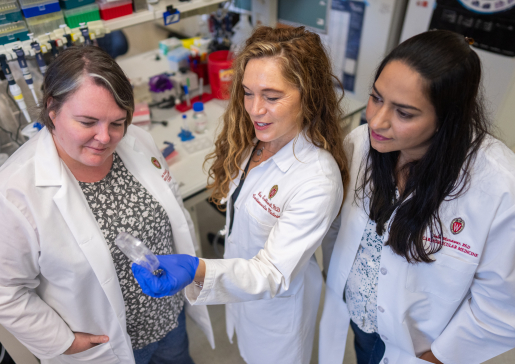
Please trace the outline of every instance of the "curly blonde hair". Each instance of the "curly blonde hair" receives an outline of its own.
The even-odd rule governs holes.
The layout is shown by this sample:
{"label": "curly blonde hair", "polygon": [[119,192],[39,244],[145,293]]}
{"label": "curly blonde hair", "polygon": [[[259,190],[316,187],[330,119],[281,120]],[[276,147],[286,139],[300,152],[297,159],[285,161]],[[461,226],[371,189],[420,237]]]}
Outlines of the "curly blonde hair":
{"label": "curly blonde hair", "polygon": [[284,79],[298,88],[301,95],[301,112],[299,130],[306,130],[306,136],[313,144],[330,152],[339,166],[343,183],[345,187],[349,177],[347,161],[344,151],[340,122],[343,117],[343,112],[340,106],[341,99],[337,95],[333,82],[340,82],[332,73],[330,60],[318,35],[307,30],[303,27],[274,29],[269,27],[259,27],[246,42],[246,46],[237,56],[233,63],[233,78],[230,90],[230,99],[229,104],[223,116],[223,125],[215,143],[215,151],[207,156],[204,165],[213,160],[208,174],[211,181],[207,188],[212,189],[211,201],[220,207],[222,198],[227,197],[230,189],[230,182],[238,176],[243,161],[253,143],[255,132],[253,124],[244,106],[244,93],[242,82],[246,66],[250,59],[265,58],[273,58],[279,61]]}

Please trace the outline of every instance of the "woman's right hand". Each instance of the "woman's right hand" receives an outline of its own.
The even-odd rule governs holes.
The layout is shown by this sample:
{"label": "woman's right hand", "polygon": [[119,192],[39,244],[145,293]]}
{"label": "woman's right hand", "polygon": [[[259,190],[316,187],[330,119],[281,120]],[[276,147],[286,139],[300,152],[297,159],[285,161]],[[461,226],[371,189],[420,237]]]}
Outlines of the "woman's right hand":
{"label": "woman's right hand", "polygon": [[173,254],[171,255],[158,255],[156,256],[160,263],[159,268],[164,271],[159,275],[155,275],[134,262],[131,267],[134,275],[144,293],[152,297],[157,298],[174,295],[188,285],[194,280],[197,269],[199,265],[199,258],[185,254]]}
{"label": "woman's right hand", "polygon": [[104,335],[94,335],[86,333],[78,332],[74,332],[75,338],[72,344],[63,354],[68,355],[80,353],[100,344],[105,343],[109,341],[109,337]]}

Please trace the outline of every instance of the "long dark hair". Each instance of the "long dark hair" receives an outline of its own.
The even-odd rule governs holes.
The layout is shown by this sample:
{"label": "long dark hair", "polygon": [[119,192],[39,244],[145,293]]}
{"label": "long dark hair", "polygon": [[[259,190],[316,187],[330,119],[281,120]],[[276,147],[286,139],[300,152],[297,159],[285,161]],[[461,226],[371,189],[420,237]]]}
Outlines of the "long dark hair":
{"label": "long dark hair", "polygon": [[[448,31],[439,30],[422,33],[407,40],[398,46],[382,61],[375,75],[374,83],[389,62],[400,61],[420,74],[427,82],[427,95],[436,112],[437,120],[437,130],[425,155],[420,159],[401,167],[407,176],[405,187],[399,198],[395,198],[396,180],[396,169],[400,152],[381,153],[371,148],[362,166],[364,170],[363,179],[357,182],[356,197],[364,202],[366,197],[370,198],[369,206],[370,218],[377,223],[376,231],[381,236],[387,228],[387,224],[395,210],[395,215],[389,227],[389,236],[386,245],[409,262],[432,262],[430,255],[440,250],[443,243],[443,231],[438,209],[444,200],[451,200],[462,194],[469,184],[471,164],[486,135],[489,127],[485,114],[480,90],[481,64],[478,56],[471,48],[464,36]],[[424,239],[424,233],[429,228],[431,239]]]}

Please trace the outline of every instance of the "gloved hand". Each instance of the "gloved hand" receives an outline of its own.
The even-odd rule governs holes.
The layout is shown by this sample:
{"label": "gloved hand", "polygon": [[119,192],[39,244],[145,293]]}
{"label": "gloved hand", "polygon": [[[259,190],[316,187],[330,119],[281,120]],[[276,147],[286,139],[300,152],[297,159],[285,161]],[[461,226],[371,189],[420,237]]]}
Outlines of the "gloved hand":
{"label": "gloved hand", "polygon": [[158,255],[156,256],[160,263],[159,268],[164,271],[159,275],[155,275],[136,263],[132,263],[132,271],[143,292],[149,296],[157,298],[174,295],[192,282],[195,276],[196,271],[200,260],[196,257],[184,254],[174,254],[172,255]]}

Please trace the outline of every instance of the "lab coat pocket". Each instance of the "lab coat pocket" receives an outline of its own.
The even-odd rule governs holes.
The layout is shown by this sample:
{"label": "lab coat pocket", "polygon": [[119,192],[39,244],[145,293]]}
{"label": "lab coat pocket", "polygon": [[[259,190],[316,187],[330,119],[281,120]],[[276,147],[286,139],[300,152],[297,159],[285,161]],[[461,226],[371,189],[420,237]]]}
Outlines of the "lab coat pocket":
{"label": "lab coat pocket", "polygon": [[86,362],[90,361],[99,364],[113,364],[120,363],[120,361],[113,351],[111,346],[109,342],[107,342],[96,346],[85,351],[76,354],[70,355],[61,355],[63,362],[70,364],[80,362]]}
{"label": "lab coat pocket", "polygon": [[252,201],[248,201],[245,206],[248,222],[248,235],[241,241],[244,241],[245,248],[251,252],[252,256],[256,255],[261,249],[263,249],[273,227],[277,219],[271,216],[267,217],[268,213],[264,211],[260,211],[261,207],[259,206],[255,207],[256,203]]}
{"label": "lab coat pocket", "polygon": [[288,334],[293,331],[295,312],[295,295],[284,297],[276,297],[272,299],[245,302],[244,305],[245,316],[247,319],[257,330],[267,332],[282,334]]}
{"label": "lab coat pocket", "polygon": [[440,298],[441,300],[449,302],[460,300],[463,298],[470,286],[478,264],[461,260],[457,258],[441,253],[437,253],[434,257],[436,260],[431,263],[423,263],[409,264],[406,282],[406,289],[412,292],[428,292]]}

